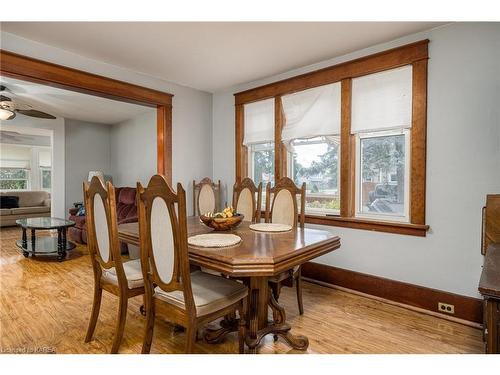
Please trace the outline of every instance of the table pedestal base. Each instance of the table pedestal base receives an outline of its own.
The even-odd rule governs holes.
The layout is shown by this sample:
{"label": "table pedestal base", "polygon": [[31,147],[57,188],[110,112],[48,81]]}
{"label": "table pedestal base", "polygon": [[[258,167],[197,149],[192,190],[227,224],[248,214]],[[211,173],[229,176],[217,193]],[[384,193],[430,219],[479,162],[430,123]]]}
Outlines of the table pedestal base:
{"label": "table pedestal base", "polygon": [[[251,282],[251,289],[248,297],[249,303],[247,335],[245,341],[250,353],[255,353],[263,338],[271,333],[275,338],[280,337],[291,347],[298,350],[307,350],[309,345],[309,341],[307,337],[299,335],[294,335],[290,332],[291,326],[286,323],[286,316],[285,309],[278,302],[274,296],[272,289],[267,284],[267,278],[258,278],[266,280],[264,285],[261,279],[258,283]],[[217,343],[223,340],[228,333],[237,332],[239,319],[230,316],[223,319],[220,323],[220,328],[216,329],[208,329],[205,334],[205,340],[209,343]],[[273,321],[269,322],[267,316],[269,306],[273,314]],[[264,298],[268,300],[263,309],[259,302]]]}

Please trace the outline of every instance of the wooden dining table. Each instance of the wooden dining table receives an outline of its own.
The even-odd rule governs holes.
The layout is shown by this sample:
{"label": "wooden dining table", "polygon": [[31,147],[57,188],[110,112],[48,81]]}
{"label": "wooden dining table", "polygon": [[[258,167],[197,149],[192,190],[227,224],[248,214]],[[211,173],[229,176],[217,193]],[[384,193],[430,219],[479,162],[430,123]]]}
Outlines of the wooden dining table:
{"label": "wooden dining table", "polygon": [[[189,246],[189,258],[192,265],[203,267],[219,272],[229,277],[242,280],[249,287],[248,306],[248,321],[246,343],[251,352],[255,352],[263,338],[269,334],[283,338],[292,348],[300,350],[307,350],[309,343],[308,337],[291,334],[291,327],[286,321],[285,309],[278,302],[274,296],[268,282],[269,278],[287,272],[295,267],[320,256],[340,248],[340,238],[329,231],[304,227],[298,227],[286,232],[258,232],[249,228],[250,223],[244,221],[236,228],[225,233],[237,234],[242,240],[238,245],[224,248],[206,248]],[[127,223],[119,225],[118,229],[120,241],[139,246],[139,232],[138,223]],[[220,329],[210,331],[205,337],[208,342],[219,342],[227,333],[237,330],[237,322],[227,318],[221,322]],[[188,236],[213,232],[213,230],[201,223],[198,217],[188,217]],[[270,310],[272,311],[272,320],[268,319]]]}

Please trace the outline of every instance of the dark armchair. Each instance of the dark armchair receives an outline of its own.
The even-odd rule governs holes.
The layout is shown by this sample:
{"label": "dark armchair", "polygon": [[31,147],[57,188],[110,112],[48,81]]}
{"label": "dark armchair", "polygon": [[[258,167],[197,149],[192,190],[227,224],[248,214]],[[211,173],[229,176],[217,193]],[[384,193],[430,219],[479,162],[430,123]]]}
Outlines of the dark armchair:
{"label": "dark armchair", "polygon": [[[138,221],[136,201],[136,188],[127,187],[115,188],[118,225]],[[69,220],[75,221],[76,225],[68,229],[68,235],[71,240],[78,243],[87,244],[87,232],[85,216],[76,216],[79,208],[69,208]],[[127,250],[127,244],[121,243],[122,252]]]}

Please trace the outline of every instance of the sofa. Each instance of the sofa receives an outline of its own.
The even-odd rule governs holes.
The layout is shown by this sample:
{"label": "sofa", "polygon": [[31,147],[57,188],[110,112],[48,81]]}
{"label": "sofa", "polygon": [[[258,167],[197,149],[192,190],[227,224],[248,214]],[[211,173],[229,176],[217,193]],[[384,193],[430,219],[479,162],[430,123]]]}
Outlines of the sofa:
{"label": "sofa", "polygon": [[13,196],[18,197],[18,208],[8,208],[0,207],[0,227],[12,226],[16,226],[16,220],[23,218],[36,217],[51,217],[51,204],[50,193],[43,191],[4,191],[0,192],[0,196]]}
{"label": "sofa", "polygon": [[[126,187],[115,187],[115,193],[117,216],[118,224],[130,223],[138,221],[136,201],[136,188]],[[87,244],[87,239],[86,216],[76,216],[80,208],[69,208],[69,220],[75,221],[76,225],[68,229],[68,235],[69,239],[75,242],[83,244]],[[122,251],[126,251],[127,249],[126,245],[122,244]]]}

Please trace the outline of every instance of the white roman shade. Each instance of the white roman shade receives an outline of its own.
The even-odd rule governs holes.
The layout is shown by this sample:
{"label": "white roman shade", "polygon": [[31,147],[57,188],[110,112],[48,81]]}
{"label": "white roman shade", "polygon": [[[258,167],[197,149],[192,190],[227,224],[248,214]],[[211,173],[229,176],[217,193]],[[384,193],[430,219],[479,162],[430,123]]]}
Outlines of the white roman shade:
{"label": "white roman shade", "polygon": [[412,65],[402,67],[356,78],[352,80],[352,108],[351,129],[352,133],[369,132],[392,129],[405,128],[410,128],[412,123]]}
{"label": "white roman shade", "polygon": [[23,169],[30,169],[30,160],[22,160],[2,159],[4,160],[0,160],[0,167],[2,168]]}
{"label": "white roman shade", "polygon": [[274,98],[243,105],[244,107],[244,137],[243,144],[246,146],[257,143],[272,142],[274,139],[275,120],[274,115]]}
{"label": "white roman shade", "polygon": [[42,167],[49,168],[52,166],[51,159],[51,154],[50,150],[41,150],[38,155],[39,155],[39,166]]}
{"label": "white roman shade", "polygon": [[341,124],[341,83],[336,83],[322,86],[306,90],[283,96],[282,101],[283,110],[285,115],[285,124],[282,130],[282,140],[286,147],[290,147],[291,142],[296,139],[306,139],[321,136],[337,135],[340,134]]}

